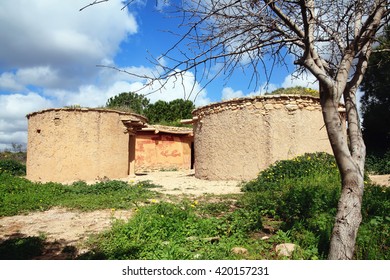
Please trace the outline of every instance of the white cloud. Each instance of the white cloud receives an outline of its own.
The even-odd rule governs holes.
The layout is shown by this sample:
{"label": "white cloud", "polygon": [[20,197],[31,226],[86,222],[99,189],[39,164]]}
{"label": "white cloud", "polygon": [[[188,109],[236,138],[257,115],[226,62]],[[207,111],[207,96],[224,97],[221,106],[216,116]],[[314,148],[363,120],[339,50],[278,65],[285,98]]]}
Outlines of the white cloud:
{"label": "white cloud", "polygon": [[240,90],[235,91],[230,87],[224,87],[222,91],[222,95],[221,99],[224,100],[229,100],[235,98],[240,98],[244,96],[244,93]]}
{"label": "white cloud", "polygon": [[11,143],[27,143],[27,123],[26,114],[43,109],[53,107],[53,102],[35,93],[31,92],[26,95],[22,94],[0,95],[0,112],[0,149],[8,148]]}
{"label": "white cloud", "polygon": [[[114,0],[91,7],[79,12],[80,8],[90,3],[90,0],[15,0],[11,1],[0,1],[0,33],[2,37],[0,47],[0,107],[0,150],[12,143],[26,143],[27,123],[26,114],[46,108],[73,105],[92,107],[105,105],[108,98],[122,92],[135,91],[144,94],[156,91],[146,96],[153,102],[160,100],[170,101],[179,98],[188,98],[200,106],[210,103],[206,90],[201,87],[191,72],[187,72],[175,79],[161,80],[148,87],[142,89],[145,79],[125,74],[108,68],[96,67],[97,64],[112,66],[123,42],[127,41],[130,35],[138,33],[138,25],[134,15],[127,10],[121,11],[124,1]],[[142,66],[128,66],[123,69],[141,76],[158,72],[158,68]],[[161,63],[166,64],[162,58]],[[160,88],[162,82],[165,86]]]}
{"label": "white cloud", "polygon": [[[61,77],[50,86],[60,88],[77,88],[81,82],[85,82],[88,78],[93,79],[95,74],[100,71],[94,65],[113,57],[119,49],[120,44],[128,35],[135,34],[138,30],[138,26],[134,16],[127,11],[120,10],[123,5],[122,1],[116,0],[94,6],[79,12],[79,8],[89,3],[89,0],[70,0],[66,1],[56,0],[14,0],[14,1],[0,1],[0,10],[2,42],[0,46],[0,67],[4,69],[10,69],[22,71],[42,71],[42,69],[48,69]],[[7,85],[7,88],[15,88],[15,85],[3,81],[1,86]]]}
{"label": "white cloud", "polygon": [[257,91],[253,91],[246,94],[241,90],[235,90],[231,87],[227,87],[223,88],[222,92],[222,96],[221,99],[224,100],[229,100],[229,99],[246,97],[257,96],[262,95],[268,92],[271,92],[279,87],[272,83],[265,83],[261,85]]}
{"label": "white cloud", "polygon": [[290,74],[291,75],[286,76],[281,86],[284,88],[294,87],[299,86],[310,88],[318,90],[319,89],[319,85],[316,78],[310,73],[305,73],[297,77],[296,77]]}
{"label": "white cloud", "polygon": [[0,75],[0,89],[9,90],[22,90],[25,88],[24,85],[20,84],[15,77],[15,74],[9,72],[5,72]]}

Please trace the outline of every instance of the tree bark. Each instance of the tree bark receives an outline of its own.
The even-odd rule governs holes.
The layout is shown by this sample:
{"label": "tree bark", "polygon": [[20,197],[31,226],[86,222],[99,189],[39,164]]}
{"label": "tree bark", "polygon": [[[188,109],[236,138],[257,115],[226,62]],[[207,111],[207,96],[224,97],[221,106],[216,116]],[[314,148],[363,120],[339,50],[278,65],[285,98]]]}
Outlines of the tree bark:
{"label": "tree bark", "polygon": [[337,260],[344,259],[353,259],[357,233],[362,219],[361,211],[364,183],[364,169],[365,147],[361,137],[357,137],[354,141],[358,147],[353,147],[349,146],[348,138],[351,138],[351,134],[355,135],[360,133],[350,129],[347,130],[348,135],[343,127],[343,121],[338,110],[338,94],[336,91],[340,90],[335,84],[331,87],[322,85],[320,88],[322,108],[323,108],[323,115],[328,135],[333,152],[340,171],[342,188],[333,230],[330,242],[330,248],[328,258]]}

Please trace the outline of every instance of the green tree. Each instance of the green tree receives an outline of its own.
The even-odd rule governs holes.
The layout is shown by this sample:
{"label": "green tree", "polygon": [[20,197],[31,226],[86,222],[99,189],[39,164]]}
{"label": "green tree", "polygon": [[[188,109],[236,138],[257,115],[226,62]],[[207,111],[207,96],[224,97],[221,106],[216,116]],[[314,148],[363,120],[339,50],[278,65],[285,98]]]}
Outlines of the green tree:
{"label": "green tree", "polygon": [[160,100],[154,103],[155,104],[150,104],[145,112],[145,114],[151,124],[155,124],[178,125],[181,119],[192,118],[192,111],[196,108],[191,100],[176,99],[169,102],[164,101]]}
{"label": "green tree", "polygon": [[362,124],[363,128],[363,135],[367,148],[368,152],[383,154],[385,151],[390,150],[390,127],[388,123],[390,119],[390,35],[390,27],[386,27],[385,35],[379,38],[380,44],[370,57],[368,69],[361,85],[364,94],[361,99],[362,108],[361,109],[363,120]]}
{"label": "green tree", "polygon": [[114,109],[123,110],[129,110],[129,108],[132,112],[143,115],[145,110],[149,105],[149,99],[144,96],[143,95],[132,92],[124,92],[120,94],[110,98],[108,100],[106,103],[106,107]]}
{"label": "green tree", "polygon": [[182,119],[187,119],[192,118],[192,112],[195,108],[195,107],[192,101],[188,100],[180,99],[176,99],[171,101],[168,103],[170,111],[169,117],[169,121],[179,121]]}
{"label": "green tree", "polygon": [[167,102],[165,101],[160,100],[150,105],[149,105],[145,113],[145,114],[149,121],[149,123],[154,124],[162,122],[167,121],[167,115],[169,110],[169,106]]}

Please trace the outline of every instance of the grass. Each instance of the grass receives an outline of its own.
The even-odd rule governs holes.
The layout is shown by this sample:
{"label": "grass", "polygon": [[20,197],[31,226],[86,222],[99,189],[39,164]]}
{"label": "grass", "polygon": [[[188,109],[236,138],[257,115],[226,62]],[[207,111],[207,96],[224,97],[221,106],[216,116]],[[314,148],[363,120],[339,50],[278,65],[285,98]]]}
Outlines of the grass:
{"label": "grass", "polygon": [[150,189],[154,186],[148,182],[130,183],[119,181],[100,182],[92,185],[88,185],[84,182],[76,182],[71,185],[64,185],[57,183],[34,183],[28,180],[14,176],[6,172],[0,173],[0,216],[10,216],[31,211],[43,211],[55,206],[78,209],[88,211],[107,208],[124,209],[132,208],[138,203],[142,203],[147,201],[151,198],[155,198],[158,194]]}
{"label": "grass", "polygon": [[[297,244],[298,248],[290,258],[295,259],[326,259],[340,191],[340,177],[333,157],[323,153],[303,155],[292,160],[278,162],[261,172],[257,178],[242,185],[244,194],[224,195],[206,195],[199,197],[163,197],[152,191],[156,186],[149,182],[131,183],[116,181],[101,182],[93,185],[79,182],[66,186],[54,183],[38,184],[12,175],[8,172],[1,172],[0,177],[0,216],[8,216],[31,211],[44,210],[54,206],[91,210],[105,208],[125,209],[130,208],[135,209],[135,214],[128,222],[115,221],[111,229],[91,237],[88,242],[89,252],[78,258],[83,259],[228,259],[280,259],[274,249],[277,244],[288,242]],[[390,259],[390,189],[372,184],[368,179],[365,185],[362,212],[363,219],[357,238],[355,259]],[[34,243],[38,240],[25,239],[7,243],[3,242],[0,247],[0,252],[6,252],[7,248],[24,248],[23,242]],[[246,252],[242,253],[232,252],[235,247],[246,248]]]}
{"label": "grass", "polygon": [[[118,221],[113,225],[112,229],[91,239],[89,244],[93,249],[90,253],[80,258],[95,259],[142,259],[151,260],[166,259],[170,260],[187,259],[193,260],[198,259],[239,259],[257,256],[256,248],[261,246],[258,240],[248,238],[250,231],[262,229],[261,220],[258,214],[240,210],[227,213],[221,217],[199,217],[198,207],[201,205],[196,201],[186,201],[179,204],[162,202],[140,208],[134,217],[126,223]],[[248,248],[250,255],[234,254],[231,249],[238,246]],[[270,246],[267,251],[273,251]]]}

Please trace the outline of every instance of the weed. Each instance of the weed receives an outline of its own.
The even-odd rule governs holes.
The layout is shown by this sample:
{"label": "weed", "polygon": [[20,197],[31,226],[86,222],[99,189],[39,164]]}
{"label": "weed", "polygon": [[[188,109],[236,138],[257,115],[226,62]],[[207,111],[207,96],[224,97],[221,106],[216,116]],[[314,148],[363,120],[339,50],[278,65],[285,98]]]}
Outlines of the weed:
{"label": "weed", "polygon": [[21,176],[26,174],[26,166],[23,164],[13,159],[2,159],[4,160],[0,160],[0,174],[4,172],[7,172],[15,176]]}
{"label": "weed", "polygon": [[210,217],[205,219],[197,214],[197,207],[191,207],[195,203],[186,201],[180,204],[174,204],[163,202],[140,208],[136,215],[126,223],[122,222],[116,222],[111,230],[91,240],[91,245],[94,249],[93,256],[106,259],[235,259],[240,257],[231,253],[231,248],[242,245],[248,238],[250,230],[262,228],[259,215],[242,211],[235,211],[221,218]]}
{"label": "weed", "polygon": [[54,206],[59,206],[84,210],[92,210],[108,208],[124,209],[133,207],[136,202],[143,202],[158,195],[150,190],[151,186],[149,182],[146,189],[141,181],[136,184],[130,185],[125,182],[119,181],[100,182],[95,184],[89,185],[84,182],[76,182],[71,185],[64,185],[57,183],[34,183],[25,179],[13,176],[7,173],[1,173],[0,178],[0,216],[8,216],[30,211],[42,211]]}
{"label": "weed", "polygon": [[[307,154],[288,161],[279,161],[259,174],[258,178],[243,185],[243,190],[247,192],[238,203],[242,207],[248,211],[256,210],[262,214],[277,220],[281,220],[280,231],[289,232],[288,240],[300,246],[301,250],[300,256],[308,259],[326,258],[329,248],[329,244],[340,193],[340,177],[333,156],[321,153]],[[389,231],[390,195],[390,189],[373,185],[367,180],[364,193],[362,211],[363,221],[357,238],[356,251],[356,258],[379,259],[389,259],[388,249],[390,241]]]}

